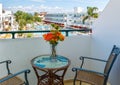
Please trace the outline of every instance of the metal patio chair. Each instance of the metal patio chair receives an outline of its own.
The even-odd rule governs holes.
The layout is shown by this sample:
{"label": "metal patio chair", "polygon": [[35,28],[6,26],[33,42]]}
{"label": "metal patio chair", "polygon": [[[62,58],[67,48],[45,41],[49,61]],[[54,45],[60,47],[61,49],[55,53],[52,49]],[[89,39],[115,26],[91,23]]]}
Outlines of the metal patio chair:
{"label": "metal patio chair", "polygon": [[[6,67],[4,68],[6,68],[8,73],[7,74],[5,77],[1,78],[0,79],[0,85],[29,85],[28,79],[27,78],[27,74],[30,73],[30,70],[28,69],[20,71],[14,74],[11,73],[9,67],[10,62],[11,64],[11,60],[8,60],[0,62],[0,64],[6,64]],[[21,74],[24,74],[24,79],[22,79],[19,77],[17,76]]]}
{"label": "metal patio chair", "polygon": [[[116,45],[114,45],[111,52],[109,57],[107,61],[106,60],[98,59],[94,58],[86,57],[81,56],[80,59],[81,61],[82,59],[82,62],[80,68],[74,68],[73,66],[72,71],[75,72],[75,77],[74,78],[73,85],[76,85],[76,81],[80,81],[80,85],[81,85],[82,82],[84,82],[88,83],[92,85],[107,85],[107,82],[109,75],[114,63],[120,52],[120,48],[116,47]],[[103,73],[94,71],[92,70],[83,69],[83,67],[85,59],[90,60],[94,60],[106,63],[105,65],[104,72]]]}

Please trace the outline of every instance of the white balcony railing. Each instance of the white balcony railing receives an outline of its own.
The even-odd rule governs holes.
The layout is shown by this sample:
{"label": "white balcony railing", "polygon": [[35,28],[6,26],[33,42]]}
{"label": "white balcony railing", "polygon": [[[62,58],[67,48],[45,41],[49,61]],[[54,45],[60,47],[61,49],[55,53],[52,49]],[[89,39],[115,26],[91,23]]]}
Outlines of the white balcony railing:
{"label": "white balcony railing", "polygon": [[[29,39],[1,39],[0,42],[0,60],[8,60],[8,59],[12,60],[12,72],[16,72],[20,70],[28,68],[32,70],[31,71],[30,75],[28,75],[28,78],[30,82],[30,85],[36,85],[37,81],[36,75],[35,74],[33,70],[31,65],[30,60],[36,56],[44,54],[50,54],[50,45],[46,41],[41,38],[31,38]],[[90,56],[91,42],[91,36],[89,35],[81,35],[79,36],[74,36],[66,37],[65,41],[59,43],[57,49],[57,54],[65,56],[71,60],[71,64],[65,76],[65,79],[72,79],[74,75],[72,71],[71,70],[72,67],[81,63],[79,61],[79,56],[83,55],[86,56]],[[4,69],[3,68],[0,72],[0,77],[4,75],[5,73]]]}

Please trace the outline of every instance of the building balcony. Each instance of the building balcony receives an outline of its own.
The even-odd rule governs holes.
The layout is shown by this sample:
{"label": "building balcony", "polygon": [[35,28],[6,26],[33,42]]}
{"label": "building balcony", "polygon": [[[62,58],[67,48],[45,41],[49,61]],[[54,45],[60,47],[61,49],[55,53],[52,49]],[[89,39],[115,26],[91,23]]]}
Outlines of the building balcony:
{"label": "building balcony", "polygon": [[[65,76],[65,79],[73,79],[74,74],[71,70],[72,67],[78,66],[81,62],[79,62],[79,56],[84,55],[82,56],[87,56],[104,59],[107,60],[108,57],[112,47],[113,47],[114,44],[120,47],[120,37],[119,39],[120,34],[120,30],[119,17],[120,13],[117,9],[119,8],[120,2],[119,0],[111,0],[110,2],[103,12],[100,17],[94,24],[92,32],[92,35],[82,35],[72,36],[66,37],[65,41],[59,43],[57,47],[57,54],[65,56],[71,60],[71,64]],[[38,38],[19,39],[0,39],[0,60],[4,60],[9,59],[13,61],[12,70],[12,72],[16,72],[16,71],[28,68],[32,71],[31,72],[29,76],[28,74],[28,80],[30,81],[30,85],[36,85],[37,81],[36,75],[35,74],[33,70],[31,65],[30,60],[36,56],[44,54],[50,54],[50,47],[49,43],[48,43],[41,38],[40,37]],[[112,85],[119,85],[120,83],[120,56],[119,56],[116,61],[110,74],[109,81],[111,84]],[[88,65],[85,66],[89,68],[91,68],[98,71],[102,71],[104,66],[102,63],[100,63],[94,64],[97,62],[86,62],[88,63],[90,67],[88,67]],[[1,69],[0,72],[0,76],[3,76],[5,73],[4,69]],[[111,18],[111,22],[110,20]]]}
{"label": "building balcony", "polygon": [[[13,72],[17,72],[19,70],[28,68],[32,71],[31,72],[29,76],[30,85],[35,85],[37,83],[37,79],[33,70],[31,64],[30,60],[35,57],[39,55],[47,54],[51,54],[50,47],[49,43],[42,39],[44,38],[38,38],[21,39],[1,39],[0,42],[0,48],[1,46],[0,53],[0,59],[2,60],[6,60],[11,59],[14,64],[12,68],[13,68],[12,70]],[[90,35],[81,35],[77,36],[74,36],[66,37],[65,41],[59,43],[57,47],[57,54],[65,56],[71,60],[71,64],[68,70],[66,76],[65,74],[65,79],[73,79],[74,74],[73,73],[71,70],[72,67],[78,65],[80,63],[79,60],[78,59],[80,55],[90,56],[91,40],[92,39]],[[4,70],[3,70],[0,76],[3,76],[5,74]],[[78,60],[79,61],[75,61],[77,60]]]}
{"label": "building balcony", "polygon": [[[37,83],[37,79],[35,74],[31,65],[31,59],[39,55],[47,54],[51,54],[50,47],[49,43],[44,40],[43,39],[42,37],[34,38],[26,38],[18,39],[17,37],[15,40],[13,36],[12,38],[14,39],[0,39],[0,59],[2,60],[6,60],[10,59],[15,64],[13,65],[12,66],[12,72],[16,72],[19,70],[25,69],[28,68],[32,71],[31,72],[28,78],[30,82],[30,85],[34,85]],[[94,33],[90,35],[85,35],[67,36],[65,40],[65,41],[59,43],[57,47],[57,54],[65,56],[71,60],[71,64],[65,76],[65,80],[72,79],[74,79],[73,78],[75,74],[71,71],[72,67],[76,67],[77,66],[81,63],[79,59],[79,58],[82,54],[82,56],[96,57],[104,59],[107,59],[107,57],[102,57],[104,56],[108,56],[111,49],[112,45],[111,46],[112,42],[109,46],[105,46],[104,48],[104,44],[105,43],[101,42],[102,41],[97,42],[95,37],[97,37],[98,38],[97,41],[100,38],[94,35],[96,34]],[[96,64],[99,66],[97,68],[94,62],[88,62],[88,65],[85,66],[89,68],[92,68],[98,71],[102,71],[103,70],[101,66],[100,68],[100,63]],[[1,78],[5,73],[4,69],[1,70],[1,76],[0,74]],[[106,39],[104,42],[105,42],[107,43]],[[105,44],[106,45],[108,45],[109,44]],[[109,36],[109,31],[108,34]],[[102,34],[101,37],[103,36]],[[94,32],[96,31],[92,31]],[[115,42],[114,44],[116,44]],[[89,67],[87,66],[89,65]],[[14,32],[13,33],[14,35]],[[97,50],[99,51],[96,51]]]}

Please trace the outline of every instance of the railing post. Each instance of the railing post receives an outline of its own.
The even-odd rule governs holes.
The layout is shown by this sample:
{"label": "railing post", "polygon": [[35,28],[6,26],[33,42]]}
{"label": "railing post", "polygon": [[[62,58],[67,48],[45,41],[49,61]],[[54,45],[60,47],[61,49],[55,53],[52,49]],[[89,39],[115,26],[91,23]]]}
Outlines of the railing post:
{"label": "railing post", "polygon": [[70,31],[66,31],[66,36],[70,35],[67,33]]}
{"label": "railing post", "polygon": [[12,39],[15,39],[15,33],[12,32]]}

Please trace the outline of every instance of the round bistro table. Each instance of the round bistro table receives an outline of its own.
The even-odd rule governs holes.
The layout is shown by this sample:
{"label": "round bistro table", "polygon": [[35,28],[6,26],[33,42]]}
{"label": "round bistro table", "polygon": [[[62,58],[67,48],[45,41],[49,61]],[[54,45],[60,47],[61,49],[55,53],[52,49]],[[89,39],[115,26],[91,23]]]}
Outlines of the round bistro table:
{"label": "round bistro table", "polygon": [[59,55],[58,54],[55,61],[51,60],[50,55],[40,55],[36,57],[31,60],[31,63],[37,77],[38,81],[37,85],[64,85],[63,79],[64,81],[64,76],[70,64],[70,60],[67,58],[63,56]]}

